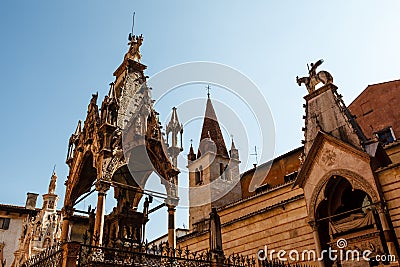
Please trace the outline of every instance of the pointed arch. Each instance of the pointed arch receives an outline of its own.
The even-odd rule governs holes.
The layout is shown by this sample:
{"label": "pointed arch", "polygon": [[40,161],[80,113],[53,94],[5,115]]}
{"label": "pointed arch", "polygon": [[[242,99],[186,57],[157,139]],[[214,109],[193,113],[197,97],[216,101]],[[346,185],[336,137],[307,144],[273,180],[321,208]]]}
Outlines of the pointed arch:
{"label": "pointed arch", "polygon": [[333,176],[340,176],[346,179],[351,185],[353,189],[358,189],[364,191],[370,198],[373,203],[379,202],[379,194],[369,182],[364,178],[360,175],[352,171],[344,169],[336,169],[326,173],[320,180],[315,187],[314,191],[312,193],[310,200],[309,210],[308,212],[310,221],[315,221],[318,207],[321,202],[326,198],[324,193],[327,187],[327,185],[330,179],[334,179]]}
{"label": "pointed arch", "polygon": [[70,181],[72,182],[71,187],[69,191],[70,192],[66,197],[66,201],[68,201],[65,206],[70,206],[72,207],[75,202],[79,197],[85,193],[89,192],[91,187],[97,178],[97,170],[94,164],[94,157],[92,152],[88,151],[83,156],[78,169],[77,175]]}

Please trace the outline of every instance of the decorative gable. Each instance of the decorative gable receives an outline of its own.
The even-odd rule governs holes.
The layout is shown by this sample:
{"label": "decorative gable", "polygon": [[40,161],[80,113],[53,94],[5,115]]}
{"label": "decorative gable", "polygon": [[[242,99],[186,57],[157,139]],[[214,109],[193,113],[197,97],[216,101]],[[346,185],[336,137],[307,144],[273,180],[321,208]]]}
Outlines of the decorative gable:
{"label": "decorative gable", "polygon": [[371,158],[368,154],[342,141],[323,132],[319,132],[306,158],[296,179],[294,186],[298,185],[303,188],[310,220],[314,219],[315,214],[315,210],[319,203],[323,200],[324,196],[323,192],[329,180],[333,177],[340,176],[345,178],[349,181],[353,188],[362,190],[368,194],[374,202],[379,200],[378,188],[376,184],[374,174],[370,164]]}

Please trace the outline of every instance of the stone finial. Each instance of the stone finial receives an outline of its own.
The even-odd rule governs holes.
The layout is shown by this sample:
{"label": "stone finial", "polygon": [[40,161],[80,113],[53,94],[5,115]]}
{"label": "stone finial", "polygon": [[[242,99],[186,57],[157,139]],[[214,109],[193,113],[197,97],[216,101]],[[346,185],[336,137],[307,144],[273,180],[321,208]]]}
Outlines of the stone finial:
{"label": "stone finial", "polygon": [[230,156],[231,158],[239,160],[237,159],[239,159],[239,155],[238,150],[235,145],[234,140],[232,135],[232,140],[231,147],[230,152],[229,150]]}

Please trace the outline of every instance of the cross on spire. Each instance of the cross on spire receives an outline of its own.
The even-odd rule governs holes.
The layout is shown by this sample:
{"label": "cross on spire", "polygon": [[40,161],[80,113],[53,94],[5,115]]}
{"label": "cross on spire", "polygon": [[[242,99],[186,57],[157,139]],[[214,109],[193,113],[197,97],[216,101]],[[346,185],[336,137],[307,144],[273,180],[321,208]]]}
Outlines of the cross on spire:
{"label": "cross on spire", "polygon": [[256,151],[252,154],[249,155],[255,156],[256,160],[256,163],[252,165],[256,166],[258,163],[258,157],[257,148],[256,145],[254,149],[256,149],[253,151]]}
{"label": "cross on spire", "polygon": [[210,92],[211,88],[208,84],[206,88],[207,90],[207,95],[209,99],[210,97]]}

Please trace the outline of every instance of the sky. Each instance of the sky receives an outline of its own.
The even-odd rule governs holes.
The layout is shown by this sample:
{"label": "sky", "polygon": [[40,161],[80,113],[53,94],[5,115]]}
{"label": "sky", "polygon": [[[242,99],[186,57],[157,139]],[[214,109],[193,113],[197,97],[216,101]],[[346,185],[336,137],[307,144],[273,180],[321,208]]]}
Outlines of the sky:
{"label": "sky", "polygon": [[[276,157],[301,145],[304,110],[302,106],[307,90],[295,83],[295,76],[307,76],[307,64],[322,58],[324,62],[320,69],[329,71],[344,98],[346,104],[350,104],[368,85],[398,79],[400,71],[399,1],[254,1],[250,3],[242,1],[89,1],[0,1],[0,70],[3,114],[0,135],[2,148],[0,155],[0,203],[24,205],[27,192],[46,193],[54,165],[59,178],[56,192],[62,197],[58,206],[62,206],[68,170],[65,160],[69,138],[79,119],[84,120],[91,95],[98,92],[101,100],[108,91],[108,84],[114,80],[112,74],[122,61],[127,49],[127,38],[132,26],[132,13],[136,12],[134,33],[145,35],[141,51],[143,64],[147,65],[146,75],[151,77],[168,67],[187,62],[206,61],[227,65],[241,72],[257,85],[267,102],[274,120]],[[150,217],[148,239],[166,233],[166,210],[160,210]],[[183,158],[187,154],[191,138],[197,148],[200,120],[185,132]],[[250,141],[239,146],[241,157],[248,158],[252,147],[258,145],[249,134]],[[177,227],[187,226],[187,209],[178,209]],[[211,92],[214,102],[224,104],[224,93],[216,87]],[[229,125],[229,118],[225,118],[223,108],[216,104],[216,112],[222,124]],[[205,104],[206,91],[203,85],[189,87],[198,95],[203,95]],[[229,133],[225,132],[225,142],[229,144]],[[158,183],[153,177],[151,183]],[[259,163],[269,159],[262,158]],[[187,179],[185,174],[180,179]]]}

